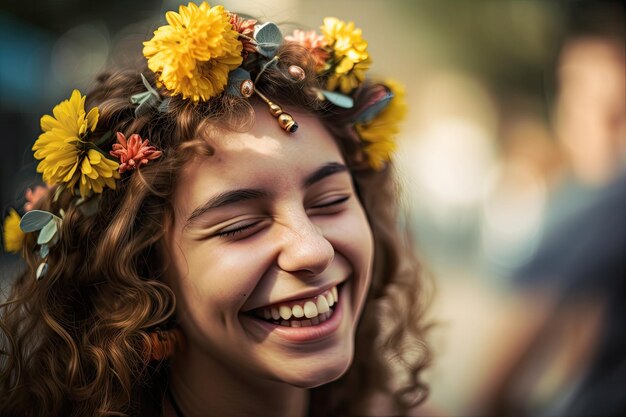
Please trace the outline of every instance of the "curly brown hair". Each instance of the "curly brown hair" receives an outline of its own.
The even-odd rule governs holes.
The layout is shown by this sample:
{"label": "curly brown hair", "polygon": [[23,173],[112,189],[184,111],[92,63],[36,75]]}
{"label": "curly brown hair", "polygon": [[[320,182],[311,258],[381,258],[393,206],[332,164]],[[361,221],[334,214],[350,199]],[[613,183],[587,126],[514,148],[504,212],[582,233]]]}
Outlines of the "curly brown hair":
{"label": "curly brown hair", "polygon": [[[149,331],[175,324],[176,301],[173,292],[162,280],[168,259],[159,244],[170,228],[173,216],[172,195],[177,183],[177,173],[194,154],[212,152],[205,142],[195,139],[198,131],[210,124],[245,130],[255,115],[250,100],[224,95],[198,106],[173,96],[166,112],[152,112],[136,117],[128,96],[145,91],[139,73],[145,73],[151,83],[155,83],[154,75],[144,67],[103,73],[87,96],[87,108],[98,106],[100,113],[96,137],[106,132],[138,133],[164,152],[164,156],[118,181],[117,189],[102,193],[97,215],[86,216],[67,191],[55,200],[53,191],[38,203],[40,209],[54,212],[65,211],[58,242],[49,255],[49,269],[44,279],[35,281],[37,262],[35,237],[27,235],[23,250],[26,266],[12,287],[8,300],[0,308],[0,416],[63,416],[158,415],[168,371],[167,362],[148,362]],[[424,292],[414,248],[399,222],[398,192],[391,165],[378,172],[367,166],[349,121],[366,101],[373,84],[364,84],[356,96],[355,108],[346,110],[324,104],[311,92],[319,85],[310,54],[295,44],[286,43],[279,49],[279,64],[265,71],[258,82],[266,95],[300,109],[316,111],[341,148],[372,229],[375,245],[373,280],[356,336],[354,361],[347,373],[336,381],[312,390],[310,416],[368,415],[369,399],[382,395],[387,397],[400,415],[423,400],[428,389],[419,379],[420,371],[429,363],[429,352],[424,341]],[[295,83],[288,74],[288,66],[296,64],[305,69],[306,79]],[[164,97],[168,91],[158,89]]]}

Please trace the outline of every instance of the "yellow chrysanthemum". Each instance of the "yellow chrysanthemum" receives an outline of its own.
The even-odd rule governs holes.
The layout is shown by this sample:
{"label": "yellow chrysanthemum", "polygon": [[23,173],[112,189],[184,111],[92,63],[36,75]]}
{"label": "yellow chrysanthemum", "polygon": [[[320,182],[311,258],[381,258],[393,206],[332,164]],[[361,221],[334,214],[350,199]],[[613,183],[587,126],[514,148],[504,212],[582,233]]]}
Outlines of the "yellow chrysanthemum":
{"label": "yellow chrysanthemum", "polygon": [[105,185],[115,190],[115,179],[119,178],[118,163],[102,156],[86,138],[89,132],[93,132],[96,126],[99,115],[98,109],[94,107],[86,114],[84,109],[85,99],[78,90],[74,90],[69,100],[64,100],[53,108],[53,116],[45,115],[41,118],[41,127],[43,132],[35,142],[32,148],[35,158],[42,161],[37,165],[37,172],[42,173],[44,181],[48,184],[57,184],[64,183],[72,190],[80,179],[79,187],[81,196],[88,196],[91,190],[97,193],[101,193]]}
{"label": "yellow chrysanthemum", "polygon": [[229,15],[223,6],[210,7],[205,1],[200,6],[190,2],[187,6],[181,5],[178,13],[169,11],[166,15],[168,25],[161,26],[155,31],[152,39],[144,43],[143,55],[148,59],[148,67],[158,75],[159,81],[174,95],[182,95],[184,99],[191,98],[194,102],[205,101],[220,94],[228,83],[228,73],[242,64],[242,44],[238,39],[239,33],[232,28]]}
{"label": "yellow chrysanthemum", "polygon": [[332,74],[329,77],[326,84],[326,88],[331,91],[339,89],[343,94],[348,94],[360,85],[365,79],[365,73],[369,68],[371,64],[371,59],[367,58],[366,60],[356,63],[354,63],[347,58],[343,58]]}
{"label": "yellow chrysanthemum", "polygon": [[9,214],[5,219],[3,224],[4,246],[5,251],[16,253],[20,251],[23,245],[24,233],[20,228],[19,225],[21,218],[17,212],[12,208]]}
{"label": "yellow chrysanthemum", "polygon": [[332,50],[335,63],[327,82],[326,88],[332,91],[338,89],[343,93],[348,94],[362,83],[365,78],[365,73],[369,68],[371,64],[371,60],[367,51],[367,42],[362,39],[362,32],[360,28],[355,28],[354,22],[345,22],[333,17],[326,17],[321,29],[326,41]]}
{"label": "yellow chrysanthemum", "polygon": [[360,62],[368,58],[367,47],[367,42],[362,39],[362,32],[360,28],[355,28],[354,22],[345,22],[333,17],[326,17],[321,28],[323,34],[326,39],[328,44],[332,46],[336,57],[342,57],[346,56],[354,62]]}
{"label": "yellow chrysanthemum", "polygon": [[406,114],[407,108],[404,89],[402,85],[393,81],[384,82],[390,89],[394,95],[387,107],[372,120],[365,124],[356,124],[355,128],[361,139],[367,143],[364,148],[370,164],[374,169],[379,170],[383,168],[387,162],[391,160],[391,157],[396,148],[395,136],[399,133],[399,125]]}

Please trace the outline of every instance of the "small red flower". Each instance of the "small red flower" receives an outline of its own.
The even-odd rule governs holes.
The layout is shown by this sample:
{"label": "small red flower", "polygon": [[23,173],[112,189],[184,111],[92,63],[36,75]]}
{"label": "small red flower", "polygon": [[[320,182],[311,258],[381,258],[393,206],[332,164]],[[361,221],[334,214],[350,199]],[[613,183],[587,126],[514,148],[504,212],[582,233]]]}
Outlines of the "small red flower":
{"label": "small red flower", "polygon": [[112,145],[113,150],[109,153],[120,160],[119,173],[135,169],[147,164],[149,160],[153,160],[161,156],[162,152],[156,149],[154,146],[150,145],[148,139],[144,140],[137,134],[132,134],[127,140],[122,132],[117,132],[117,143]]}
{"label": "small red flower", "polygon": [[230,13],[230,22],[234,30],[243,35],[240,39],[242,43],[243,49],[242,54],[245,58],[251,52],[256,52],[256,48],[254,42],[249,38],[253,38],[254,32],[254,27],[257,21],[252,19],[245,19],[241,17],[234,13]]}

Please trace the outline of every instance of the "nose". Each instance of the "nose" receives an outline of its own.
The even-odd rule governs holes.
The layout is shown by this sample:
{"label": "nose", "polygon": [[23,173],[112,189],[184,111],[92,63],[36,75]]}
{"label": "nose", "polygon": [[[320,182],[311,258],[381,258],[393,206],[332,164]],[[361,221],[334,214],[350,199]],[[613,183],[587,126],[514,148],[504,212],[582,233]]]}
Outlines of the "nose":
{"label": "nose", "polygon": [[305,216],[305,218],[301,221],[296,222],[292,225],[285,225],[285,234],[280,252],[278,256],[278,266],[283,270],[289,272],[307,272],[311,275],[317,275],[323,272],[331,263],[334,257],[334,248],[324,235],[318,226],[311,222],[309,218]]}

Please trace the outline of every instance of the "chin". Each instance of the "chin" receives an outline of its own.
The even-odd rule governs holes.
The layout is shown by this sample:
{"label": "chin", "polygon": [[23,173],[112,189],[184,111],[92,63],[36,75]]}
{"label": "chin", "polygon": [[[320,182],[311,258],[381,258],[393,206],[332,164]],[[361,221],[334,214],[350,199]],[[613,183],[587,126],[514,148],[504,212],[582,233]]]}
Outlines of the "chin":
{"label": "chin", "polygon": [[309,389],[318,387],[336,380],[343,376],[351,366],[353,356],[351,351],[345,355],[341,353],[336,356],[330,361],[326,360],[324,365],[320,366],[315,366],[312,360],[308,362],[306,368],[295,369],[287,375],[283,375],[281,379],[286,383],[301,388],[305,388]]}

